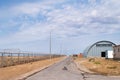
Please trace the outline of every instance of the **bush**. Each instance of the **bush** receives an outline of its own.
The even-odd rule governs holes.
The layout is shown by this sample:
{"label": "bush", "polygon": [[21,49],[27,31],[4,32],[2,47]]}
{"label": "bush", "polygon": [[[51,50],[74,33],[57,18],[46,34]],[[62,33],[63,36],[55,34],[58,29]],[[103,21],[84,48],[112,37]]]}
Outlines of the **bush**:
{"label": "bush", "polygon": [[90,62],[94,62],[96,60],[94,58],[90,58],[89,61]]}
{"label": "bush", "polygon": [[99,62],[94,62],[94,64],[102,64]]}
{"label": "bush", "polygon": [[109,66],[106,68],[111,69],[116,69],[118,67],[116,66]]}

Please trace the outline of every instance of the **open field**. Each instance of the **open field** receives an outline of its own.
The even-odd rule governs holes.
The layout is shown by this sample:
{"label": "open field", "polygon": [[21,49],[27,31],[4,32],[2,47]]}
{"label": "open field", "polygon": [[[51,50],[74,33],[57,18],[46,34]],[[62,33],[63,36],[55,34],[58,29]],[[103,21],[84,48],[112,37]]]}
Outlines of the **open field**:
{"label": "open field", "polygon": [[58,57],[60,58],[55,58],[51,60],[49,59],[39,61],[27,63],[28,64],[24,64],[13,66],[2,68],[0,68],[0,80],[13,80],[18,77],[24,74],[34,70],[39,69],[46,66],[51,65],[49,64],[53,64],[58,61],[59,61],[65,57]]}
{"label": "open field", "polygon": [[107,75],[114,76],[120,76],[120,62],[118,61],[110,60],[102,58],[75,58],[75,60],[76,64],[81,65],[82,65],[91,71],[95,72],[99,74]]}

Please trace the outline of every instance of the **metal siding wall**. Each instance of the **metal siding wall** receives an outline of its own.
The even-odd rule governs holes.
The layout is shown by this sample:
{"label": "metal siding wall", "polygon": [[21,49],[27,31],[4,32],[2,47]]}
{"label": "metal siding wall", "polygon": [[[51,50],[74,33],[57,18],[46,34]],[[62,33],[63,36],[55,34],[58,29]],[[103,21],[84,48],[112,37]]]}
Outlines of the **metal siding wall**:
{"label": "metal siding wall", "polygon": [[[87,57],[101,57],[101,52],[108,50],[113,50],[113,47],[96,47],[96,45],[94,45],[90,50],[88,53]],[[111,43],[103,42],[101,43],[98,44],[109,44]]]}

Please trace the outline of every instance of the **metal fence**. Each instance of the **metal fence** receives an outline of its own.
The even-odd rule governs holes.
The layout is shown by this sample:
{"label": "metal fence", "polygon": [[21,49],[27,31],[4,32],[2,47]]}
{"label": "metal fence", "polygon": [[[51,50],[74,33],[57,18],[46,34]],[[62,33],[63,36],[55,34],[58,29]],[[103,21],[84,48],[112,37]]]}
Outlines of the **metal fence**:
{"label": "metal fence", "polygon": [[26,63],[37,61],[41,60],[45,60],[46,59],[60,57],[65,55],[59,55],[55,54],[49,55],[51,54],[44,54],[30,53],[15,53],[11,52],[13,53],[7,52],[0,52],[0,67],[14,66],[14,65]]}

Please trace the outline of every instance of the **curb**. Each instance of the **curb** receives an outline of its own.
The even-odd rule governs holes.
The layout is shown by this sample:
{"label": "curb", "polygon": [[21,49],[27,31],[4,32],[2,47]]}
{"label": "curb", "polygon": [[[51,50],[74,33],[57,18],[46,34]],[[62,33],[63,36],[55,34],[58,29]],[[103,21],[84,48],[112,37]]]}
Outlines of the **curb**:
{"label": "curb", "polygon": [[33,75],[47,68],[52,65],[54,64],[50,64],[50,65],[43,67],[39,69],[37,69],[35,70],[22,75],[19,77],[14,80],[24,80]]}
{"label": "curb", "polygon": [[76,65],[79,70],[86,73],[92,74],[96,74],[96,73],[89,70],[84,66],[82,64],[80,68],[79,64],[76,62],[75,63]]}

